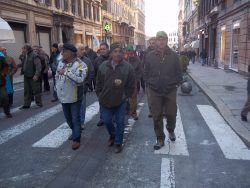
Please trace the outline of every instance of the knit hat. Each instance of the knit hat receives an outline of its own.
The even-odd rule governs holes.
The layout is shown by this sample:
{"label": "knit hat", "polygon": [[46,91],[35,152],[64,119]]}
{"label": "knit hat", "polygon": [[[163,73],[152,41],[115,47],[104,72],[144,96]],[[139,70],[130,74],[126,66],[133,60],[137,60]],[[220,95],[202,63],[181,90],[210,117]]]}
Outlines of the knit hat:
{"label": "knit hat", "polygon": [[57,48],[58,48],[58,44],[57,43],[53,43],[52,47]]}
{"label": "knit hat", "polygon": [[156,35],[156,38],[160,38],[160,37],[164,38],[168,38],[167,33],[163,31],[158,31]]}
{"label": "knit hat", "polygon": [[73,52],[77,52],[77,49],[74,44],[69,43],[66,43],[63,45],[63,49],[69,50]]}
{"label": "knit hat", "polygon": [[111,52],[115,49],[117,48],[121,48],[122,50],[122,47],[120,43],[116,42],[112,44],[111,44],[110,48],[110,52]]}

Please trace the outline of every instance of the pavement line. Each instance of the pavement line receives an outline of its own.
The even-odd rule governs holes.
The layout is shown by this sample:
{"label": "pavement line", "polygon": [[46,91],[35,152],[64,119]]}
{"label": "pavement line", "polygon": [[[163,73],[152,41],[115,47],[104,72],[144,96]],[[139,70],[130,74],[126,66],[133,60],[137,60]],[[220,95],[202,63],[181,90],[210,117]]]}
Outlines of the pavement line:
{"label": "pavement line", "polygon": [[174,159],[170,158],[162,158],[161,169],[161,181],[160,188],[175,188],[175,183],[174,166]]}
{"label": "pavement line", "polygon": [[197,105],[198,108],[206,123],[210,129],[213,134],[223,153],[226,159],[233,159],[250,160],[250,151],[247,147],[243,142],[225,121],[222,117],[216,110],[215,108],[209,105]]}
{"label": "pavement line", "polygon": [[42,122],[58,113],[62,111],[62,107],[61,104],[59,104],[57,105],[34,116],[30,118],[29,118],[25,121],[16,125],[15,126],[8,129],[0,132],[0,144],[2,144],[8,141],[14,137],[19,135],[31,128],[32,128],[38,125]]}
{"label": "pavement line", "polygon": [[[175,132],[176,136],[176,140],[177,141],[173,142],[168,139],[168,142],[165,141],[165,146],[163,147],[159,150],[155,150],[155,154],[163,154],[176,155],[180,155],[189,156],[188,147],[187,149],[187,144],[183,128],[183,126],[179,109],[178,107],[176,122],[176,127]],[[166,128],[166,119],[164,119],[164,132],[166,136],[167,139],[168,137],[168,132]]]}
{"label": "pavement line", "polygon": [[[23,106],[18,106],[20,107],[12,108],[10,110],[11,114],[13,114],[19,111],[21,112],[20,108]],[[5,118],[5,113],[3,112],[0,113],[0,118]],[[35,102],[32,102],[31,104],[31,108],[32,107],[36,106]]]}
{"label": "pavement line", "polygon": [[[57,148],[61,146],[65,141],[67,141],[72,132],[67,123],[65,122],[55,129],[38,141],[31,146],[34,147],[40,147],[49,148]],[[86,108],[86,112],[85,123],[87,123],[95,117],[99,112],[99,101],[95,102]]]}

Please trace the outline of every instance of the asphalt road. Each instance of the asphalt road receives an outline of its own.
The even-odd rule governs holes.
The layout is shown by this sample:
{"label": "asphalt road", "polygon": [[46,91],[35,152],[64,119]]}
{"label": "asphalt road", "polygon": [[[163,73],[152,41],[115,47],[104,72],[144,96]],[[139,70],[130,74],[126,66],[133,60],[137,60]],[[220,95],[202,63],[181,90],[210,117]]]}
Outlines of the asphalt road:
{"label": "asphalt road", "polygon": [[177,139],[175,143],[170,142],[166,137],[165,146],[160,150],[156,152],[152,149],[155,142],[152,119],[147,117],[148,111],[146,97],[142,96],[138,106],[139,120],[135,122],[128,118],[125,132],[124,149],[122,153],[114,154],[114,148],[107,146],[108,135],[105,128],[96,126],[99,119],[97,100],[95,93],[88,93],[87,100],[88,111],[86,127],[82,135],[82,140],[80,149],[76,151],[71,151],[71,142],[66,139],[70,132],[65,124],[65,120],[59,103],[51,103],[51,94],[43,94],[44,107],[38,109],[35,105],[29,110],[17,110],[23,101],[22,83],[15,86],[15,97],[12,109],[14,117],[10,119],[5,119],[0,108],[0,187],[6,188],[13,187],[24,188],[35,187],[87,187],[119,188],[140,187],[152,188],[156,187],[199,188],[203,187],[208,188],[222,187],[233,188],[244,188],[250,187],[250,151],[233,131],[229,127],[217,112],[203,93],[193,84],[192,95],[186,96],[178,92],[178,113],[176,133]]}

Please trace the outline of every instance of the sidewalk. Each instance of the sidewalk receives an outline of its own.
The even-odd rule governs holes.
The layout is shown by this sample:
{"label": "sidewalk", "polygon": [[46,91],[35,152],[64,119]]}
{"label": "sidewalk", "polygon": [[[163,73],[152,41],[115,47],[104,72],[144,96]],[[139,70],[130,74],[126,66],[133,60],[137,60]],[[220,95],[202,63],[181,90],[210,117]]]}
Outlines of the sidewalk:
{"label": "sidewalk", "polygon": [[[225,120],[231,127],[245,142],[250,147],[250,123],[241,121],[240,113],[246,101],[247,97],[247,77],[239,74],[231,70],[225,70],[212,67],[203,66],[202,67],[200,63],[196,62],[195,64],[190,63],[188,67],[188,73],[192,79],[203,91],[209,98],[214,105],[214,106],[219,112]],[[250,122],[250,115],[249,113],[248,118]]]}

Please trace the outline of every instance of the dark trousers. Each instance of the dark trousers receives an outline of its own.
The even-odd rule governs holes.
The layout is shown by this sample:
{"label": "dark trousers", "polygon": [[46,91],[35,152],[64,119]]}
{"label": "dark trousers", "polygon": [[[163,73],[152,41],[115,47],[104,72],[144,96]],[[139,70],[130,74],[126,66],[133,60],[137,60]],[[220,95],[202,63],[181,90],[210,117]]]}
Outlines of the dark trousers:
{"label": "dark trousers", "polygon": [[9,102],[8,95],[6,91],[5,86],[0,86],[0,103],[3,108],[5,114],[9,114],[10,112],[10,107]]}
{"label": "dark trousers", "polygon": [[80,100],[74,103],[62,103],[63,112],[66,120],[68,124],[72,131],[73,142],[74,141],[80,142],[81,136],[81,131],[80,114],[80,110],[82,102],[82,100]]}
{"label": "dark trousers", "polygon": [[29,106],[31,105],[32,97],[33,95],[35,98],[35,100],[36,104],[40,105],[42,104],[41,91],[41,80],[34,81],[33,78],[25,77],[24,75],[24,106]]}
{"label": "dark trousers", "polygon": [[250,94],[248,94],[246,103],[245,104],[241,112],[241,115],[247,116],[247,115],[250,110]]}
{"label": "dark trousers", "polygon": [[[115,144],[122,144],[123,142],[124,127],[124,123],[126,107],[126,101],[124,101],[117,107],[112,108],[108,108],[103,106],[101,106],[101,111],[103,120],[106,127],[111,138],[115,139]],[[115,125],[114,127],[113,120],[113,116],[115,116],[116,127]]]}
{"label": "dark trousers", "polygon": [[52,72],[53,86],[53,95],[54,99],[58,99],[56,90],[55,86],[56,88],[56,79],[55,78],[56,72]]}
{"label": "dark trousers", "polygon": [[165,140],[165,136],[163,126],[163,114],[165,114],[167,119],[167,127],[168,132],[174,132],[174,130],[176,126],[177,106],[176,97],[177,92],[177,88],[172,88],[174,89],[169,90],[167,94],[166,93],[162,94],[155,91],[148,87],[149,95],[151,103],[151,110],[153,118],[154,124],[154,129],[157,140]]}
{"label": "dark trousers", "polygon": [[44,87],[44,91],[50,91],[50,86],[48,76],[48,71],[47,73],[43,73],[42,77],[43,76]]}

